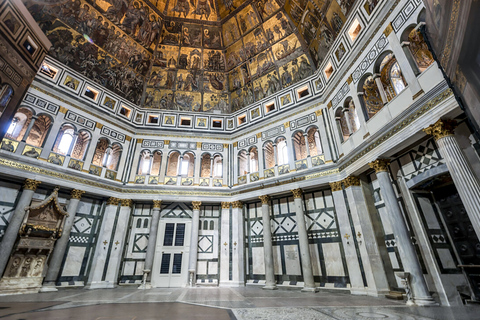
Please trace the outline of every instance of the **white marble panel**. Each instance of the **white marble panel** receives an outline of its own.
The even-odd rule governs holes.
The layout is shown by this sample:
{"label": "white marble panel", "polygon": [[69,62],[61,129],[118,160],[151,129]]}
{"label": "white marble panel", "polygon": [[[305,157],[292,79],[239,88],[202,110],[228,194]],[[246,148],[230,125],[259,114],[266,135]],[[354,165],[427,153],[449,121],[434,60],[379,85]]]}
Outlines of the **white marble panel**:
{"label": "white marble panel", "polygon": [[259,275],[263,275],[265,274],[264,253],[264,248],[262,247],[253,247],[252,250],[252,258],[253,274]]}
{"label": "white marble panel", "polygon": [[379,214],[384,230],[385,234],[392,234],[393,232],[393,230],[389,222],[388,217],[388,213],[386,209],[386,207],[381,207],[379,208],[378,209]]}
{"label": "white marble panel", "polygon": [[322,246],[327,276],[345,276],[344,268],[343,266],[340,248],[339,243],[323,243]]}
{"label": "white marble panel", "polygon": [[291,275],[301,275],[301,270],[299,254],[297,245],[285,245],[284,248],[285,260],[286,274]]}
{"label": "white marble panel", "polygon": [[397,258],[395,254],[395,252],[388,252],[391,262],[392,266],[393,269],[397,269],[399,268],[399,264]]}
{"label": "white marble panel", "polygon": [[437,248],[438,255],[444,269],[456,269],[456,265],[454,260],[449,249],[445,248],[439,248],[438,250]]}
{"label": "white marble panel", "polygon": [[137,262],[135,270],[135,275],[143,275],[144,263],[144,261],[137,261]]}
{"label": "white marble panel", "polygon": [[133,261],[126,261],[124,265],[123,274],[124,275],[134,275],[135,269],[135,262]]}
{"label": "white marble panel", "polygon": [[331,192],[327,190],[327,191],[324,192],[324,196],[326,205],[328,207],[333,207],[334,205],[333,198]]}
{"label": "white marble panel", "polygon": [[281,198],[280,201],[280,209],[282,214],[288,213],[289,212],[288,205],[288,198]]}
{"label": "white marble panel", "polygon": [[62,276],[78,276],[80,273],[80,271],[86,248],[84,247],[77,247],[73,246],[69,248],[67,256],[62,273]]}
{"label": "white marble panel", "polygon": [[13,203],[17,197],[19,190],[17,189],[21,186],[15,185],[4,182],[3,181],[0,185],[0,201],[3,202]]}
{"label": "white marble panel", "polygon": [[282,265],[281,260],[281,247],[279,246],[273,246],[273,251],[274,269],[274,274],[278,275],[282,275],[283,273]]}
{"label": "white marble panel", "polygon": [[308,193],[306,194],[305,195],[305,200],[306,210],[314,210],[315,208],[315,202],[314,204],[315,199],[312,196],[312,194]]}
{"label": "white marble panel", "polygon": [[77,213],[88,214],[90,214],[91,208],[93,203],[85,201],[80,201],[77,209]]}
{"label": "white marble panel", "polygon": [[274,201],[272,207],[271,205],[272,209],[273,215],[277,215],[280,214],[280,206],[282,206],[278,203],[280,202]]}
{"label": "white marble panel", "polygon": [[249,209],[249,217],[252,218],[256,218],[256,207],[254,206],[250,206]]}
{"label": "white marble panel", "polygon": [[321,209],[325,207],[325,205],[323,196],[324,195],[320,192],[314,194],[315,197],[315,201],[316,209]]}
{"label": "white marble panel", "polygon": [[214,262],[210,261],[208,263],[208,274],[210,275],[214,275],[218,274],[218,262]]}
{"label": "white marble panel", "polygon": [[426,222],[429,229],[440,229],[440,226],[437,219],[431,202],[429,198],[423,197],[417,197],[418,203],[420,204],[421,210],[422,211]]}
{"label": "white marble panel", "polygon": [[198,261],[197,264],[197,274],[202,275],[206,275],[207,273],[207,261]]}
{"label": "white marble panel", "polygon": [[321,267],[319,254],[318,251],[317,244],[309,244],[311,261],[312,265],[313,273],[314,276],[320,276],[322,275],[321,271]]}

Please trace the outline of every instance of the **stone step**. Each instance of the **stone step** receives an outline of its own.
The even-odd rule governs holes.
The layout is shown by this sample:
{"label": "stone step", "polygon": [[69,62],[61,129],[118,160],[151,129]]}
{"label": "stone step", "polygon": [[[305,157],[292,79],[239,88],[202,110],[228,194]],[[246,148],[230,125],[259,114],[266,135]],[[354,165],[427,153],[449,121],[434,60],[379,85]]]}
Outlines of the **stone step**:
{"label": "stone step", "polygon": [[394,300],[402,300],[404,299],[403,294],[405,294],[399,291],[390,291],[389,293],[385,295],[386,298]]}

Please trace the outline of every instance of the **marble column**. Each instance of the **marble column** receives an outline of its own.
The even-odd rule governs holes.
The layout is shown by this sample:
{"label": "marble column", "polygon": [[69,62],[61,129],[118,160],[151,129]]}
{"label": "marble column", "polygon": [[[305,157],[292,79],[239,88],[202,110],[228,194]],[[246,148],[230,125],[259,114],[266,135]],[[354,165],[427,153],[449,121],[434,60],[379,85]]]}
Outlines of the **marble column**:
{"label": "marble column", "polygon": [[400,256],[405,271],[410,274],[409,279],[413,297],[413,303],[420,306],[436,304],[430,294],[426,282],[424,278],[422,269],[410,237],[410,233],[408,229],[391,182],[388,170],[389,161],[385,159],[379,159],[369,163],[370,167],[374,169],[380,186],[380,192],[385,204],[386,209],[389,213],[387,216],[392,227]]}
{"label": "marble column", "polygon": [[480,240],[480,185],[458,143],[454,136],[454,130],[456,123],[451,120],[440,120],[424,130],[427,134],[434,136],[440,152],[444,159],[457,190],[477,236]]}
{"label": "marble column", "polygon": [[338,226],[341,238],[343,241],[343,245],[350,283],[351,289],[350,287],[351,294],[360,295],[366,295],[365,286],[363,280],[359,261],[353,237],[355,236],[350,224],[347,207],[342,187],[342,181],[329,183],[332,190],[332,195],[338,222]]}
{"label": "marble column", "polygon": [[352,220],[355,230],[357,234],[352,236],[356,237],[362,259],[364,271],[368,287],[367,290],[368,295],[377,296],[385,294],[389,292],[389,286],[384,266],[376,238],[375,233],[362,188],[360,180],[356,176],[351,176],[343,180],[348,201]]}
{"label": "marble column", "polygon": [[220,254],[219,252],[220,271],[219,286],[231,286],[230,273],[230,249],[232,245],[230,242],[230,233],[232,224],[230,220],[230,202],[222,202],[221,205],[222,211],[221,209],[220,224],[221,224],[220,231]]}
{"label": "marble column", "polygon": [[245,223],[243,213],[243,203],[240,201],[236,201],[232,203],[232,237],[233,243],[232,266],[232,281],[235,286],[245,286],[245,274],[244,245],[245,241],[244,234],[244,227]]}
{"label": "marble column", "polygon": [[307,292],[314,292],[318,291],[315,285],[309,245],[308,235],[306,227],[304,205],[302,196],[303,192],[300,188],[291,190],[292,194],[293,192],[295,207],[295,214],[297,226],[299,241],[300,257],[302,265],[302,270],[304,282],[304,286],[302,291]]}
{"label": "marble column", "polygon": [[35,122],[38,118],[38,116],[34,115],[33,115],[31,120],[24,134],[22,139],[19,143],[15,152],[15,153],[20,154],[23,152],[24,147],[26,143],[26,141]]}
{"label": "marble column", "polygon": [[67,209],[68,217],[65,219],[62,236],[56,241],[54,249],[52,253],[43,285],[39,292],[46,292],[59,291],[55,288],[55,284],[59,274],[63,258],[64,258],[70,235],[79,203],[81,198],[85,191],[81,190],[73,189],[71,193],[71,197],[68,204]]}
{"label": "marble column", "polygon": [[69,110],[62,108],[60,108],[60,110],[55,118],[51,127],[49,130],[49,133],[46,137],[43,144],[43,148],[41,153],[40,158],[44,159],[48,159],[48,157],[53,147],[57,137],[58,132],[64,123],[63,120],[65,116],[65,113]]}
{"label": "marble column", "polygon": [[271,221],[270,216],[270,196],[266,195],[259,196],[262,203],[262,210],[263,232],[264,251],[264,255],[265,273],[266,283],[263,289],[269,290],[273,290],[277,289],[274,272],[273,246],[272,241]]}
{"label": "marble column", "polygon": [[354,131],[352,127],[350,116],[349,110],[348,108],[341,111],[344,113],[345,121],[346,121],[348,130],[350,135],[351,135],[355,132]]}
{"label": "marble column", "polygon": [[8,225],[4,235],[0,244],[0,278],[4,272],[10,256],[12,250],[14,246],[23,220],[25,215],[25,207],[29,206],[37,187],[41,182],[36,180],[30,179],[26,179],[24,184],[22,193],[19,199],[16,207],[11,217]]}
{"label": "marble column", "polygon": [[190,286],[195,286],[196,282],[196,270],[197,266],[198,246],[199,225],[199,221],[201,201],[192,201],[193,208],[193,212],[191,232],[190,246],[189,259],[189,276],[188,281]]}
{"label": "marble column", "polygon": [[147,247],[143,272],[143,282],[139,289],[151,289],[151,272],[153,264],[158,231],[160,215],[162,200],[153,200],[152,218],[150,223],[149,236]]}
{"label": "marble column", "polygon": [[410,66],[411,66],[413,73],[414,71],[415,76],[417,76],[421,74],[421,72],[419,69],[410,49],[410,42],[406,41],[405,41],[401,43],[401,46],[408,61]]}
{"label": "marble column", "polygon": [[386,95],[385,90],[381,81],[381,75],[379,74],[375,74],[373,78],[377,86],[377,88],[380,94],[383,104],[387,104],[388,102],[387,96]]}

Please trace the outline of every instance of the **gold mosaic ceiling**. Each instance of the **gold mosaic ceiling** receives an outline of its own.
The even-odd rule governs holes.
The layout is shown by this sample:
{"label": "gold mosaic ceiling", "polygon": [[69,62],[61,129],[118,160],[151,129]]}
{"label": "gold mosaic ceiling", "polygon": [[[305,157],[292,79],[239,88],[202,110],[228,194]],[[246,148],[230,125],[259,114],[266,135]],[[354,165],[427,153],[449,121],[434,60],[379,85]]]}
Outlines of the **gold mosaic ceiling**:
{"label": "gold mosaic ceiling", "polygon": [[323,60],[340,31],[355,0],[252,0],[248,1],[230,0],[73,0],[53,1],[37,0],[24,0],[25,4],[54,46],[49,54],[59,61],[110,90],[138,105],[153,109],[225,113],[237,111],[311,75]]}

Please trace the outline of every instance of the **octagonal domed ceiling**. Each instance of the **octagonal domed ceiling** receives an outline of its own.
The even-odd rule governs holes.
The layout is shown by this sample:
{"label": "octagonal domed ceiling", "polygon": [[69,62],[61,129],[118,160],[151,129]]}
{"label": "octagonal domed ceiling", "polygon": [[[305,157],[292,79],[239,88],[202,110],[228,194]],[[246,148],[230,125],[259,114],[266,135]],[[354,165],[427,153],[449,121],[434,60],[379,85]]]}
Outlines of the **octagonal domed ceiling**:
{"label": "octagonal domed ceiling", "polygon": [[58,1],[36,0],[24,0],[27,7],[53,45],[49,54],[54,58],[110,90],[138,105],[153,109],[224,113],[237,111],[311,75],[322,61],[339,33],[355,0],[251,0],[247,1],[231,0],[67,0]]}

